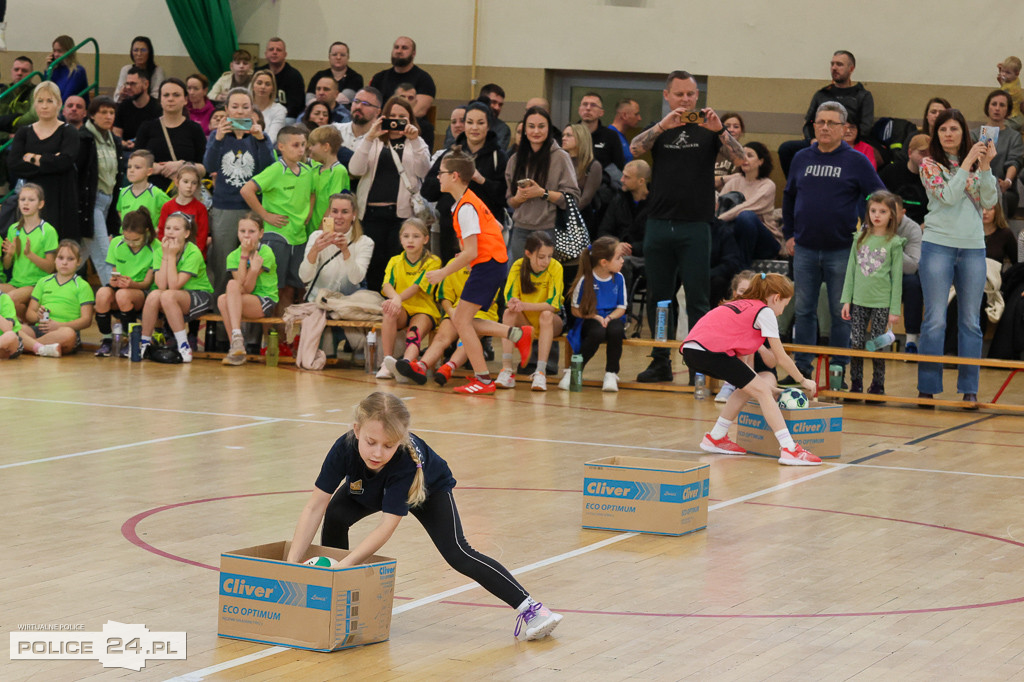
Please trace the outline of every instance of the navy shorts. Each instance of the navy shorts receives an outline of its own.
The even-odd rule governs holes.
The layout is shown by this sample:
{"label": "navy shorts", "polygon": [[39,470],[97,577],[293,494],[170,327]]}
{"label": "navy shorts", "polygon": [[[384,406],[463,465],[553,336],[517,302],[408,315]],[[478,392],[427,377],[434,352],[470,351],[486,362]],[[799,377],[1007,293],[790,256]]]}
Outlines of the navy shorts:
{"label": "navy shorts", "polygon": [[213,297],[212,293],[200,290],[188,290],[190,302],[190,309],[184,316],[185,322],[190,322],[199,316],[211,310],[213,306]]}
{"label": "navy shorts", "polygon": [[460,299],[478,305],[483,309],[488,309],[494,301],[496,295],[505,284],[507,275],[507,263],[500,263],[492,259],[472,266]]}
{"label": "navy shorts", "polygon": [[291,245],[282,235],[272,232],[265,232],[261,242],[270,247],[274,254],[276,262],[278,282],[278,290],[284,289],[288,285],[300,290],[305,286],[299,275],[299,268],[305,255],[305,244]]}

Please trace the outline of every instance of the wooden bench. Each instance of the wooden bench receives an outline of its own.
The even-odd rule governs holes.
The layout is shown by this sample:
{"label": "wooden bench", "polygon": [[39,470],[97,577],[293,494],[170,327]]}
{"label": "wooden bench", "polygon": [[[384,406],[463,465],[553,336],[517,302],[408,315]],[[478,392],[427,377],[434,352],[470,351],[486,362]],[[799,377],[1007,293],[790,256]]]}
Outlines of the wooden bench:
{"label": "wooden bench", "polygon": [[[369,331],[379,331],[381,325],[380,321],[354,320],[334,320],[327,317],[326,326],[331,327],[340,327],[358,329]],[[243,323],[270,325],[280,325],[285,323],[282,317],[263,317],[261,318],[242,318]],[[195,358],[208,359],[223,359],[227,354],[203,349],[205,351],[192,353]],[[208,323],[223,322],[223,316],[211,313],[202,315],[195,319]],[[247,355],[247,362],[265,362],[265,357],[261,355]],[[279,357],[278,363],[288,365],[295,364],[295,359],[291,357]],[[340,364],[338,358],[329,358],[326,366],[335,366]]]}

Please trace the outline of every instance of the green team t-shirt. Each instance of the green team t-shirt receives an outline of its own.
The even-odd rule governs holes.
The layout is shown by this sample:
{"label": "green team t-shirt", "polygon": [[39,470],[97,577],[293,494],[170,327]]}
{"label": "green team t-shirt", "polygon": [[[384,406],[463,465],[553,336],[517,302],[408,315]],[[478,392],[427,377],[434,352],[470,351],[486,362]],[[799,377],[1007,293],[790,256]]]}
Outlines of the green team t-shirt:
{"label": "green team t-shirt", "polygon": [[[261,271],[257,278],[252,295],[269,298],[275,302],[278,302],[278,284],[276,258],[271,248],[265,244],[260,244],[258,253],[263,259]],[[234,272],[239,269],[241,249],[240,247],[230,253],[226,261],[227,272]]]}
{"label": "green team t-shirt", "polygon": [[144,281],[149,271],[158,267],[162,256],[162,249],[159,241],[154,239],[150,244],[142,246],[138,252],[134,252],[121,235],[111,241],[108,251],[106,262],[112,266],[114,271],[136,282]]}
{"label": "green team t-shirt", "polygon": [[75,275],[62,285],[59,281],[57,273],[41,279],[35,286],[32,293],[32,299],[36,300],[40,306],[49,310],[51,320],[64,323],[73,321],[81,317],[81,307],[85,305],[91,305],[95,303],[95,298],[91,287],[85,279]]}
{"label": "green team t-shirt", "polygon": [[319,164],[312,166],[312,171],[314,175],[314,187],[316,198],[314,209],[308,225],[307,237],[314,231],[320,228],[323,217],[328,213],[330,197],[334,194],[350,189],[350,179],[347,169],[340,162],[336,162],[329,168]]}
{"label": "green team t-shirt", "polygon": [[19,332],[22,326],[17,317],[15,305],[10,296],[4,293],[0,293],[0,318],[10,321],[13,325],[12,331],[15,333]]}
{"label": "green team t-shirt", "polygon": [[20,251],[15,254],[12,266],[12,273],[10,285],[16,288],[33,286],[42,278],[52,274],[41,269],[25,255],[26,240],[32,252],[42,259],[58,250],[59,238],[55,228],[44,220],[32,230],[28,231],[13,225],[7,238],[13,241],[17,238],[21,238]]}
{"label": "green team t-shirt", "polygon": [[[186,291],[205,291],[212,294],[213,290],[206,273],[206,265],[200,250],[193,242],[186,242],[185,247],[175,263],[178,272],[192,275],[182,288]],[[162,250],[159,255],[154,254],[154,270],[160,270],[162,265]]]}
{"label": "green team t-shirt", "polygon": [[310,197],[313,192],[313,171],[307,164],[299,163],[299,173],[293,172],[283,160],[278,160],[252,178],[262,195],[262,205],[268,212],[286,216],[289,222],[281,229],[266,223],[264,231],[277,233],[283,236],[291,246],[306,244],[306,223],[310,214]]}
{"label": "green team t-shirt", "polygon": [[163,205],[169,200],[168,194],[151,184],[141,194],[136,195],[133,190],[132,185],[122,188],[118,197],[116,209],[122,221],[126,213],[144,206],[148,210],[154,225],[158,222]]}

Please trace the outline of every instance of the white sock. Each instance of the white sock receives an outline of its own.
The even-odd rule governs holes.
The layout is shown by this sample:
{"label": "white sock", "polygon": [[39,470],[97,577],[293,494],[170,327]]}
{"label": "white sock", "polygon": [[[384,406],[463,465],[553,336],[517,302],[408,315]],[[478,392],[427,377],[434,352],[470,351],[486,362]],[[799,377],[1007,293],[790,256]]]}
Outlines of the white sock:
{"label": "white sock", "polygon": [[717,420],[716,423],[710,433],[711,438],[717,440],[727,435],[730,426],[733,422],[720,416]]}
{"label": "white sock", "polygon": [[527,597],[517,608],[517,611],[522,612],[526,611],[530,606],[536,603],[531,597]]}
{"label": "white sock", "polygon": [[781,448],[791,449],[795,447],[795,442],[790,433],[787,427],[774,433],[778,441]]}
{"label": "white sock", "polygon": [[141,344],[144,345],[150,345],[152,342],[152,337],[150,336],[141,336]]}
{"label": "white sock", "polygon": [[178,347],[188,343],[187,336],[187,329],[180,331],[175,331],[174,336]]}
{"label": "white sock", "polygon": [[906,342],[909,343],[914,342],[912,343],[917,343],[919,336],[918,334],[913,334],[907,333],[906,336]]}

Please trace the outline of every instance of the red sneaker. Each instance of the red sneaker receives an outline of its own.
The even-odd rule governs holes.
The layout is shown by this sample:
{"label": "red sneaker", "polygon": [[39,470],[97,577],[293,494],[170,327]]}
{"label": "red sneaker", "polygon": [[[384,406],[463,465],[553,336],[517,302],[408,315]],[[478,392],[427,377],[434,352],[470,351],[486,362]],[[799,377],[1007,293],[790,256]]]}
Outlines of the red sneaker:
{"label": "red sneaker", "polygon": [[287,343],[282,341],[283,342],[279,342],[279,357],[294,357],[291,346]]}
{"label": "red sneaker", "polygon": [[451,364],[446,362],[438,369],[434,372],[433,379],[438,385],[443,386],[451,379],[453,369]]}
{"label": "red sneaker", "polygon": [[515,345],[520,354],[520,367],[524,367],[528,364],[531,350],[533,335],[533,326],[525,325],[521,327],[522,335],[519,341],[515,342]]}
{"label": "red sneaker", "polygon": [[747,451],[731,440],[727,434],[720,439],[715,439],[707,432],[700,443],[700,448],[706,452],[717,454],[721,454],[742,455],[747,454]]}
{"label": "red sneaker", "polygon": [[811,453],[798,444],[791,448],[780,448],[780,456],[777,462],[782,465],[799,466],[815,466],[821,464],[821,459]]}
{"label": "red sneaker", "polygon": [[395,362],[395,370],[401,375],[413,381],[417,384],[421,385],[425,384],[427,380],[426,367],[424,363],[420,361],[410,361],[404,358]]}
{"label": "red sneaker", "polygon": [[489,383],[485,384],[475,377],[470,382],[462,386],[454,388],[454,392],[467,395],[481,395],[494,393],[496,389],[496,384],[492,381]]}

